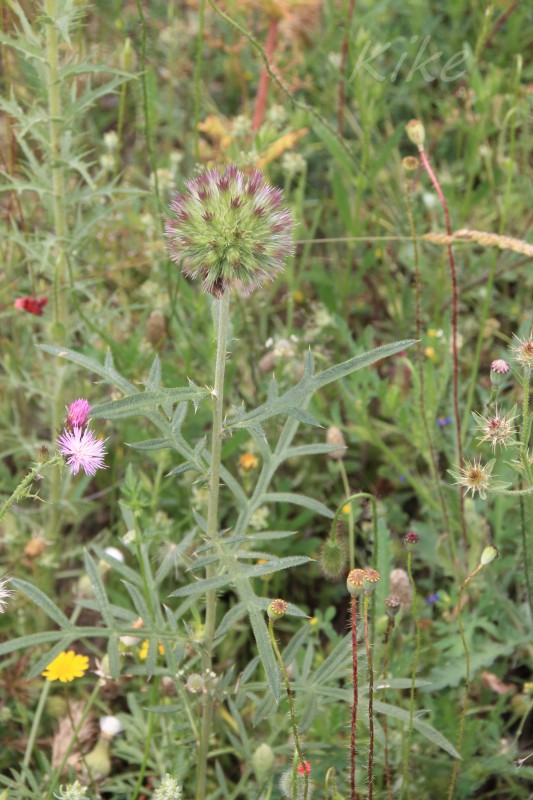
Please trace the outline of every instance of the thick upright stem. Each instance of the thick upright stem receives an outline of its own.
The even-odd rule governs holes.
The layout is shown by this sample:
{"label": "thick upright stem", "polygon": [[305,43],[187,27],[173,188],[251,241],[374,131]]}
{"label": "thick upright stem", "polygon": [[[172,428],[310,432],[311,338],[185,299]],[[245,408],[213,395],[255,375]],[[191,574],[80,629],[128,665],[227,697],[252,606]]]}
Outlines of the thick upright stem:
{"label": "thick upright stem", "polygon": [[[270,78],[267,69],[263,65],[261,71],[252,124],[252,130],[257,131],[262,125],[264,118],[267,97]],[[277,18],[271,18],[265,49],[265,56],[270,63],[275,51],[279,21]]]}
{"label": "thick upright stem", "polygon": [[420,622],[418,616],[418,603],[415,583],[412,572],[412,552],[408,552],[407,559],[407,569],[412,592],[412,607],[416,632],[416,639],[415,654],[413,666],[410,692],[409,715],[409,723],[407,739],[405,747],[402,783],[400,796],[400,800],[403,799],[405,790],[409,794],[408,780],[409,764],[413,728],[415,685],[416,678],[420,656],[421,640],[421,633]]}
{"label": "thick upright stem", "polygon": [[[219,486],[223,425],[223,399],[225,367],[228,339],[230,294],[227,290],[217,302],[217,343],[214,386],[212,391],[213,401],[213,414],[208,516],[207,517],[207,537],[214,541],[218,531]],[[213,705],[212,697],[207,693],[204,700],[198,757],[196,800],[205,800],[209,739],[211,728]],[[204,673],[210,671],[212,664],[212,652],[216,618],[216,591],[207,591],[202,666]],[[206,578],[214,577],[215,565],[208,565],[206,569]]]}
{"label": "thick upright stem", "polygon": [[371,644],[369,635],[368,614],[370,596],[365,593],[364,600],[363,613],[364,631],[368,670],[368,706],[369,728],[369,743],[368,766],[368,800],[372,800],[373,796],[373,773],[374,751],[374,730],[373,707],[373,693],[374,689],[373,678],[373,664]]}

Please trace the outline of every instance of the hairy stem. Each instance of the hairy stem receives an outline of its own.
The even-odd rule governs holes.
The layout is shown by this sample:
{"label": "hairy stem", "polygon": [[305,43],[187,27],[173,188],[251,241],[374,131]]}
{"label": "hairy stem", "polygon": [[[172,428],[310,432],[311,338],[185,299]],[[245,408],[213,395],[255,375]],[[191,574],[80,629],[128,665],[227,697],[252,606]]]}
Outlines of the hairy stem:
{"label": "hairy stem", "polygon": [[414,658],[411,681],[409,711],[409,718],[408,733],[404,751],[404,757],[402,781],[400,800],[402,799],[406,790],[409,794],[408,783],[409,762],[412,737],[414,712],[415,684],[420,655],[421,639],[421,633],[420,622],[418,616],[418,603],[415,583],[412,572],[412,552],[408,552],[407,559],[407,568],[412,591],[412,607],[416,633],[415,658]]}
{"label": "hairy stem", "polygon": [[[258,131],[263,123],[270,79],[268,71],[263,64],[260,75],[252,124],[252,129],[254,132]],[[276,46],[279,21],[278,17],[273,17],[270,22],[265,49],[265,55],[268,62],[271,62]]]}
{"label": "hairy stem", "polygon": [[[294,739],[295,747],[298,760],[298,764],[302,766],[304,778],[304,793],[303,800],[307,800],[308,792],[308,774],[300,742],[296,718],[294,706],[294,702],[288,674],[274,634],[274,620],[269,618],[269,622],[268,629],[271,642],[282,673],[289,704],[289,708],[291,727]],[[293,778],[293,791],[296,786],[296,782]]]}
{"label": "hairy stem", "polygon": [[[212,436],[209,490],[209,502],[207,520],[207,537],[212,540],[216,538],[219,524],[218,517],[220,472],[223,428],[223,402],[225,367],[228,341],[230,292],[226,290],[220,300],[215,300],[217,315],[217,342],[214,385],[212,393],[213,401]],[[206,789],[206,778],[207,762],[212,719],[213,703],[212,696],[208,692],[204,699],[202,711],[202,721],[198,756],[196,800],[204,800]],[[202,669],[204,673],[210,672],[212,664],[212,652],[216,618],[216,591],[210,589],[206,594],[206,604]],[[216,567],[212,563],[206,567],[206,579],[214,576]]]}
{"label": "hairy stem", "polygon": [[351,720],[350,761],[350,787],[351,791],[350,800],[356,800],[356,782],[355,777],[356,755],[356,728],[358,704],[358,664],[357,641],[357,597],[351,597],[351,623],[352,645],[352,665],[353,687],[353,698]]}
{"label": "hairy stem", "polygon": [[364,599],[363,616],[365,642],[368,670],[368,706],[369,728],[369,743],[368,766],[368,800],[372,800],[373,796],[373,773],[374,751],[374,730],[373,707],[373,693],[374,689],[373,672],[372,647],[369,634],[368,615],[368,611],[370,599],[370,595],[365,593]]}
{"label": "hairy stem", "polygon": [[352,22],[355,10],[355,0],[349,0],[349,4],[345,22],[345,30],[341,54],[340,73],[338,89],[338,136],[343,137],[344,122],[345,86],[346,77],[345,75],[347,58],[349,48],[350,34]]}
{"label": "hairy stem", "polygon": [[199,24],[197,38],[196,54],[194,74],[194,117],[193,121],[194,125],[194,157],[197,164],[200,160],[199,145],[199,128],[200,106],[200,85],[202,69],[203,51],[204,27],[206,0],[201,0],[199,14]]}

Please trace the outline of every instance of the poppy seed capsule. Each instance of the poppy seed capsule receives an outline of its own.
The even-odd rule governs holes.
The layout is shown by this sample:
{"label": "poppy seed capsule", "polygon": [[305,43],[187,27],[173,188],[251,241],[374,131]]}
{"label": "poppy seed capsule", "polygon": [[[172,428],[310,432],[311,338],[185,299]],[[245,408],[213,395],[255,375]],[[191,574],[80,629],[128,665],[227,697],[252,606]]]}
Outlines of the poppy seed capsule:
{"label": "poppy seed capsule", "polygon": [[286,613],[288,606],[287,602],[279,598],[272,601],[269,605],[267,610],[268,616],[270,620],[275,621],[282,618]]}
{"label": "poppy seed capsule", "polygon": [[406,132],[411,142],[416,145],[419,149],[423,149],[425,138],[425,129],[423,123],[419,120],[413,119],[409,121],[406,127]]}
{"label": "poppy seed capsule", "polygon": [[364,570],[363,585],[365,595],[369,596],[373,593],[381,577],[379,572],[372,568],[367,568]]}
{"label": "poppy seed capsule", "polygon": [[365,571],[357,568],[350,571],[348,575],[346,584],[348,591],[352,597],[357,597],[362,593],[363,589],[363,583]]}
{"label": "poppy seed capsule", "polygon": [[401,601],[396,595],[390,595],[386,598],[385,603],[387,616],[391,619],[394,619],[398,614],[401,607]]}

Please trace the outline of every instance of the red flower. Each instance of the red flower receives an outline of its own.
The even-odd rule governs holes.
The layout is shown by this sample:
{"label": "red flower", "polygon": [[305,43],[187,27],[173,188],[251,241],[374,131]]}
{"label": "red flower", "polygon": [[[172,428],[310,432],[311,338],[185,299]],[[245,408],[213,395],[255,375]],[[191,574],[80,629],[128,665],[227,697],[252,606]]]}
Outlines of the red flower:
{"label": "red flower", "polygon": [[23,310],[35,315],[40,316],[43,314],[43,307],[47,304],[48,300],[44,297],[39,300],[30,296],[17,298],[14,303],[14,307],[19,310]]}

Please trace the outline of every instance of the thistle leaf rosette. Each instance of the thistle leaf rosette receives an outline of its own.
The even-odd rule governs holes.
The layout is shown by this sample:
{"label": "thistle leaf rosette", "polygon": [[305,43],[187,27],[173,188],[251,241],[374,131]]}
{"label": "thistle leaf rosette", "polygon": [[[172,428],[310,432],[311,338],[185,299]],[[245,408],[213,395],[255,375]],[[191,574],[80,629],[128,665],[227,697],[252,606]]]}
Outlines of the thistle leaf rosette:
{"label": "thistle leaf rosette", "polygon": [[183,272],[190,277],[203,279],[203,289],[216,297],[238,284],[247,295],[283,269],[285,259],[293,253],[292,235],[294,224],[290,211],[283,207],[283,192],[267,183],[262,173],[258,171],[246,176],[233,165],[223,171],[213,169],[186,183],[186,191],[177,195],[170,205],[173,216],[166,221],[165,232],[169,240],[169,250],[172,260],[182,265]]}

